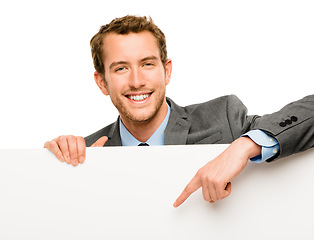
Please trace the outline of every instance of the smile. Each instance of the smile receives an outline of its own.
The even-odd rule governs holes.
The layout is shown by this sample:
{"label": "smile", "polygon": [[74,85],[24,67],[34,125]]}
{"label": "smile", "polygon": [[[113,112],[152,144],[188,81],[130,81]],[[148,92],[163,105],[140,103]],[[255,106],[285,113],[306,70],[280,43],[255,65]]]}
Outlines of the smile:
{"label": "smile", "polygon": [[137,101],[142,101],[149,97],[151,94],[142,94],[138,95],[127,95],[126,97],[132,100]]}

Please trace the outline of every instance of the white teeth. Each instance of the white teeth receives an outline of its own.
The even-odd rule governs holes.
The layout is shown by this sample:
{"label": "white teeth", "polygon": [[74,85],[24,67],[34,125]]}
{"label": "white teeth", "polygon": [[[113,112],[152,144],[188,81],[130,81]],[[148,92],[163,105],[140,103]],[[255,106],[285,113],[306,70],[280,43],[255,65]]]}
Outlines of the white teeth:
{"label": "white teeth", "polygon": [[129,95],[128,98],[130,98],[132,100],[137,101],[141,101],[149,97],[150,94],[143,94],[141,95]]}

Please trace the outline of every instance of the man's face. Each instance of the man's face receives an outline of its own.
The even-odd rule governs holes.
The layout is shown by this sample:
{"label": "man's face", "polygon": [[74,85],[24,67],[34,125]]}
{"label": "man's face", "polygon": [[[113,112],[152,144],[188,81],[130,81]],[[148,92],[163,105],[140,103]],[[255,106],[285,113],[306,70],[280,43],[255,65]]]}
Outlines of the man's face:
{"label": "man's face", "polygon": [[[167,60],[165,68],[160,60],[160,53],[156,39],[148,30],[140,33],[131,33],[126,35],[122,35],[113,33],[108,34],[104,39],[104,51],[103,55],[105,72],[105,83],[102,89],[103,93],[110,96],[112,102],[118,110],[123,122],[127,121],[136,122],[146,122],[157,117],[164,118],[167,112],[165,97],[166,87],[170,80],[172,65],[171,60]],[[97,77],[97,73],[95,73],[95,80]]]}

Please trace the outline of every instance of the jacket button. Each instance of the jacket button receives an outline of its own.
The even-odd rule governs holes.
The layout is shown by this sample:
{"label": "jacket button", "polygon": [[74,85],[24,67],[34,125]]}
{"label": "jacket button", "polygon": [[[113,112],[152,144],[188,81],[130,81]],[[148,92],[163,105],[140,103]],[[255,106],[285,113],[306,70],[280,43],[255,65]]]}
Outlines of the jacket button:
{"label": "jacket button", "polygon": [[292,119],[290,120],[294,122],[298,121],[298,118],[295,116],[293,116],[289,119]]}
{"label": "jacket button", "polygon": [[285,122],[280,122],[279,124],[281,127],[285,127],[286,125],[286,123]]}
{"label": "jacket button", "polygon": [[285,123],[288,125],[292,124],[292,120],[288,119],[284,121],[286,122]]}

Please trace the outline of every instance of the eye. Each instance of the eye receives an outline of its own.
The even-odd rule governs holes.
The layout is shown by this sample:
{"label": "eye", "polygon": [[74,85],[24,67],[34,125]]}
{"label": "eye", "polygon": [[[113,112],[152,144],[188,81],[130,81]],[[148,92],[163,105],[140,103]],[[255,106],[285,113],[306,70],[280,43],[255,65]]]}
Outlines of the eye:
{"label": "eye", "polygon": [[154,66],[154,64],[150,62],[146,62],[148,63],[144,63],[143,66],[146,67]]}
{"label": "eye", "polygon": [[126,69],[125,67],[120,67],[116,69],[115,68],[115,72],[117,72],[122,71]]}

